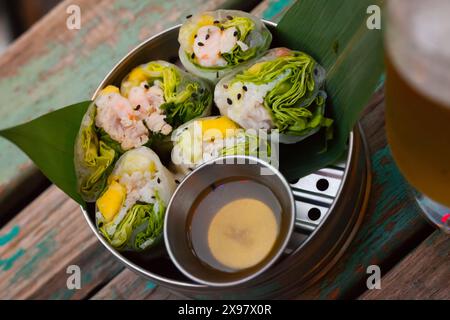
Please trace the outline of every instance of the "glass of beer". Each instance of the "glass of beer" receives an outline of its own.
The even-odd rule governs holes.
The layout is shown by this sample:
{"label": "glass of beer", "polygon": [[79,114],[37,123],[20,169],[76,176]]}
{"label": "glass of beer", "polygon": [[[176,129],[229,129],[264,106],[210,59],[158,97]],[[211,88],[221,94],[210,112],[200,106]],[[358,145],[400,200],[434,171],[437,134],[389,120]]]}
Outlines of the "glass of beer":
{"label": "glass of beer", "polygon": [[401,172],[414,188],[417,201],[427,218],[444,231],[450,234],[450,84],[450,0],[391,0],[386,3],[387,22],[385,28],[386,72],[386,127],[389,144],[394,158]]}

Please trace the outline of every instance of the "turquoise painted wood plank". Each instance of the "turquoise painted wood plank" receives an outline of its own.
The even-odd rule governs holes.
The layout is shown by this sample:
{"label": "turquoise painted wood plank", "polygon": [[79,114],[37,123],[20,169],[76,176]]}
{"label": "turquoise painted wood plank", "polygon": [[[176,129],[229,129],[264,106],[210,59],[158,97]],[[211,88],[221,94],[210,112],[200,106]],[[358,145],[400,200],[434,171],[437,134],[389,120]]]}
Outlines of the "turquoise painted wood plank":
{"label": "turquoise painted wood plank", "polygon": [[[303,293],[300,297],[326,298],[356,297],[364,288],[366,275],[365,270],[368,264],[377,263],[382,267],[382,271],[386,272],[414,246],[429,234],[431,230],[420,216],[417,208],[407,191],[407,186],[394,164],[387,148],[383,130],[382,93],[377,103],[369,106],[363,122],[370,143],[374,173],[374,189],[366,218],[355,240],[344,257],[329,274],[315,286]],[[110,31],[112,24],[110,16],[101,15],[101,20],[96,15],[106,5],[104,1],[92,8],[91,17],[97,21],[80,39],[80,35],[59,35],[68,42],[68,52],[77,51],[67,58],[61,53],[53,57],[60,61],[58,69],[51,60],[53,47],[47,46],[24,56],[13,57],[11,52],[16,52],[37,40],[24,38],[16,44],[16,51],[12,51],[0,60],[0,66],[11,64],[11,70],[0,76],[0,98],[7,88],[18,91],[25,82],[28,64],[38,63],[32,70],[41,70],[43,81],[48,84],[48,94],[52,102],[62,101],[84,94],[97,84],[102,75],[96,73],[98,69],[107,70],[114,64],[108,60],[109,66],[97,65],[102,60],[98,57],[92,57],[92,62],[88,59],[92,52],[114,59],[128,51],[124,47],[131,47],[133,40],[128,41]],[[124,4],[112,5],[112,9],[104,9],[109,13],[117,13],[119,21],[117,25],[125,30],[139,30],[126,25],[144,18],[140,15],[136,18],[125,13],[134,11]],[[25,258],[34,263],[36,259],[25,254],[20,247],[15,247],[5,255],[0,255],[0,267],[14,268]],[[287,5],[281,9],[274,9],[283,1],[269,1],[258,6],[261,16],[267,18],[278,16],[277,12],[282,12],[292,1],[282,2]],[[28,89],[33,99],[26,106],[34,109],[33,104],[37,104],[37,114],[49,111],[50,107],[46,105],[44,96],[33,89]],[[86,80],[86,84],[75,84],[86,88],[76,94],[68,93],[66,98],[57,89],[72,83],[68,79],[71,75],[78,81]],[[138,279],[127,279],[136,293],[155,289],[144,280],[141,284]],[[52,242],[48,240],[39,246],[33,247],[36,254],[44,254]],[[73,61],[79,54],[86,65],[78,66]],[[122,54],[106,52],[117,45]],[[11,78],[17,83],[12,87],[8,87],[4,84]],[[41,31],[47,36],[55,34],[43,26]],[[28,272],[26,268],[16,280],[24,280]],[[12,229],[2,229],[0,234],[8,237]],[[55,290],[55,297],[64,297],[68,294]],[[123,281],[129,271],[124,271],[118,281]],[[126,290],[116,297],[127,298]],[[49,40],[58,52],[57,42]],[[7,117],[6,113],[0,108],[0,115]],[[19,118],[26,117],[26,112],[21,109],[22,114]],[[132,35],[134,41],[138,42],[140,38]],[[47,87],[39,83],[41,91]],[[143,30],[144,36],[152,31]],[[53,77],[62,83],[61,87]],[[85,0],[86,9],[90,4]],[[47,75],[48,68],[53,72]],[[55,21],[62,18],[54,16]],[[14,240],[7,245],[13,246]],[[25,98],[21,97],[21,101],[26,102]],[[164,290],[158,288],[160,294]]]}
{"label": "turquoise painted wood plank", "polygon": [[[101,284],[107,282],[123,269],[122,264],[115,260],[100,244],[85,222],[78,205],[53,185],[4,227],[0,231],[0,299],[78,299],[86,297],[95,288]],[[67,281],[70,275],[67,271],[68,267],[74,265],[80,267],[80,288],[73,290],[67,286]]]}
{"label": "turquoise painted wood plank", "polygon": [[372,189],[367,211],[363,222],[352,243],[344,255],[330,272],[319,282],[298,296],[302,299],[332,299],[355,298],[367,289],[366,282],[368,275],[366,271],[369,265],[378,265],[381,269],[382,274],[386,273],[418,244],[428,236],[433,230],[421,215],[420,211],[413,198],[408,185],[397,168],[387,145],[384,127],[384,97],[383,88],[375,94],[372,102],[368,105],[362,118],[362,123],[370,149],[372,170]]}
{"label": "turquoise painted wood plank", "polygon": [[[200,0],[129,0],[99,1],[78,0],[63,2],[7,50],[0,58],[0,128],[5,128],[30,120],[55,109],[77,102],[89,99],[100,82],[112,67],[130,50],[145,39],[169,27],[179,23],[194,9],[210,10],[223,6],[227,7],[248,6],[256,1],[216,0],[206,1]],[[39,178],[32,175],[36,169],[26,156],[12,144],[0,138],[0,215],[11,207],[7,203],[21,197],[14,191],[23,185],[27,177]],[[81,10],[81,30],[68,30],[66,24],[68,16],[66,10],[69,5],[78,5]],[[25,184],[29,186],[23,190],[25,194],[32,184]],[[38,188],[43,184],[38,182],[34,188]]]}
{"label": "turquoise painted wood plank", "polygon": [[[14,107],[2,103],[0,107],[0,127],[27,120],[70,102],[88,98],[109,69],[128,51],[143,40],[167,27],[180,22],[194,8],[209,10],[219,7],[233,8],[240,5],[240,1],[228,0],[198,1],[143,1],[133,0],[97,1],[80,0],[64,2],[14,45],[0,59],[0,101],[11,101],[17,93],[23,91],[23,95],[17,97]],[[107,282],[124,268],[100,244],[85,222],[77,205],[53,185],[0,230],[0,298],[63,299],[84,298],[101,283]],[[30,182],[23,179],[26,172],[34,170],[20,152],[2,140],[0,144],[0,180],[4,187],[0,189],[0,199],[11,191],[13,186],[17,189],[22,185],[17,182],[21,180],[28,186]],[[65,9],[69,3],[79,5],[82,10],[83,23],[80,31],[68,31],[65,27]],[[82,290],[69,290],[66,285],[67,276],[66,269],[71,264],[80,266],[82,274]],[[246,6],[256,1],[247,1]],[[20,164],[23,159],[25,164]]]}
{"label": "turquoise painted wood plank", "polygon": [[450,300],[450,239],[447,235],[440,231],[435,231],[424,241],[381,279],[380,288],[376,290],[368,290],[359,298],[364,300],[373,299],[383,300],[400,299],[417,299]]}

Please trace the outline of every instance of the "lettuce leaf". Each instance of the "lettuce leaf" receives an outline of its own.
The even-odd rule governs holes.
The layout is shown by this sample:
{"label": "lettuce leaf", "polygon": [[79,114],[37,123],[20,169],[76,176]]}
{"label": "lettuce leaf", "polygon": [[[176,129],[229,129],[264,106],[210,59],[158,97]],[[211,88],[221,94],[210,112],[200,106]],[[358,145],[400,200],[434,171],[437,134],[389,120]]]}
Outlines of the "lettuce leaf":
{"label": "lettuce leaf", "polygon": [[[267,140],[260,139],[257,135],[246,132],[247,133],[238,133],[236,139],[236,143],[229,147],[225,147],[219,152],[220,156],[237,155],[245,155],[249,156],[260,157],[263,155],[270,158],[271,154],[271,147]],[[266,150],[261,150],[264,148]]]}
{"label": "lettuce leaf", "polygon": [[111,145],[108,141],[104,141],[98,137],[94,122],[96,111],[95,105],[91,105],[82,124],[81,131],[75,146],[75,166],[78,179],[78,190],[85,201],[94,201],[105,188],[108,175],[112,170],[112,166],[118,156],[118,152]]}
{"label": "lettuce leaf", "polygon": [[127,212],[125,216],[118,225],[113,235],[109,236],[106,230],[113,222],[103,225],[99,225],[98,228],[101,233],[108,241],[112,246],[118,249],[123,250],[129,249],[135,251],[142,251],[156,244],[161,240],[166,206],[159,196],[157,192],[155,192],[156,202],[155,204],[139,203],[134,204]]}
{"label": "lettuce leaf", "polygon": [[324,80],[324,70],[317,64],[313,58],[303,52],[293,51],[288,55],[280,56],[272,60],[259,62],[243,72],[237,75],[233,81],[248,82],[254,83],[258,85],[269,83],[273,81],[278,81],[274,88],[267,93],[264,98],[264,106],[271,114],[277,129],[284,134],[303,136],[323,126],[330,128],[332,121],[324,117],[325,104],[326,100],[326,93],[320,90]]}
{"label": "lettuce leaf", "polygon": [[245,41],[248,35],[251,31],[255,29],[255,24],[250,18],[244,17],[235,16],[230,20],[230,19],[224,20],[226,21],[219,24],[217,26],[222,27],[226,29],[233,27],[235,27],[238,31],[238,40],[243,41]]}
{"label": "lettuce leaf", "polygon": [[223,59],[226,61],[228,66],[234,66],[251,59],[256,56],[257,51],[255,47],[247,49],[246,51],[243,51],[241,47],[237,45],[236,45],[231,52],[225,53],[222,54]]}
{"label": "lettuce leaf", "polygon": [[139,205],[144,207],[140,210],[145,212],[144,218],[142,219],[141,223],[145,228],[145,229],[137,233],[134,239],[133,244],[134,249],[139,250],[144,250],[156,243],[161,239],[162,235],[165,212],[166,208],[163,202],[156,193],[157,201],[155,205]]}
{"label": "lettuce leaf", "polygon": [[[208,113],[212,102],[212,94],[208,84],[184,72],[174,65],[163,61],[154,61],[140,67],[147,76],[147,81],[152,85],[157,81],[161,82],[164,95],[165,103],[161,105],[161,109],[165,111],[166,116],[166,120],[171,126],[175,128],[188,121]],[[139,85],[137,82],[132,85]],[[126,87],[131,86],[128,83]]]}

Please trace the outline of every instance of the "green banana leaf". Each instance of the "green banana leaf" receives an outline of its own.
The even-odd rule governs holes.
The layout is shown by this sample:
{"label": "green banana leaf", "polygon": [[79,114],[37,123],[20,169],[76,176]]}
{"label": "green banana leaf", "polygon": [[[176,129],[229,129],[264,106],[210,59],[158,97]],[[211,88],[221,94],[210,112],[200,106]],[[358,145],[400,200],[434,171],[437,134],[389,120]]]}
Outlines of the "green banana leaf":
{"label": "green banana leaf", "polygon": [[28,155],[45,175],[55,184],[69,196],[80,204],[85,205],[81,197],[77,192],[77,186],[74,165],[74,147],[75,139],[79,129],[81,121],[89,106],[93,102],[89,101],[85,101],[49,113],[27,123],[14,127],[0,131],[0,135],[17,145],[22,151]]}
{"label": "green banana leaf", "polygon": [[[366,26],[367,15],[366,10],[371,5],[381,5],[383,0],[352,0],[340,1],[318,0],[300,0],[295,3],[280,21],[275,33],[275,45],[303,51],[313,56],[327,71],[326,89],[328,96],[327,104],[328,116],[334,119],[334,138],[327,142],[325,131],[294,145],[283,145],[280,150],[280,169],[289,180],[294,180],[334,162],[342,155],[346,148],[349,134],[359,118],[360,113],[372,94],[383,71],[382,35],[380,30],[369,30]],[[22,125],[0,131],[0,135],[14,143],[26,153],[49,179],[77,202],[85,205],[78,193],[73,161],[74,156],[73,152],[75,139],[83,116],[92,101],[86,101],[60,109]]]}
{"label": "green banana leaf", "polygon": [[327,142],[325,131],[294,145],[282,145],[280,149],[280,171],[291,181],[331,164],[338,160],[346,149],[349,133],[353,128],[360,116],[361,112],[373,93],[384,70],[382,36],[381,30],[372,30],[367,27],[367,8],[372,5],[382,6],[383,0],[351,0],[340,1],[318,0],[299,0],[288,11],[281,20],[276,30],[275,37],[277,44],[293,49],[303,51],[314,57],[327,70],[326,91],[328,95],[327,104],[327,116],[334,119],[333,139]]}

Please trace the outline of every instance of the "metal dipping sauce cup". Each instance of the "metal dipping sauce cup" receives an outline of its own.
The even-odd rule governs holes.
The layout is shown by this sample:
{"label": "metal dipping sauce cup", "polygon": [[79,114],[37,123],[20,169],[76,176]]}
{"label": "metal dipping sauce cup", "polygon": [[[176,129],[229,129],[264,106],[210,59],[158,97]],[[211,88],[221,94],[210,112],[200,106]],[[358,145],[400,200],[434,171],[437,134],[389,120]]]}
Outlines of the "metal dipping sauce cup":
{"label": "metal dipping sauce cup", "polygon": [[[293,195],[289,184],[277,169],[266,162],[255,157],[239,156],[227,156],[209,161],[201,165],[189,174],[180,184],[170,200],[166,213],[164,228],[164,237],[167,250],[172,261],[183,274],[194,281],[211,286],[217,286],[221,287],[239,285],[257,277],[274,264],[283,252],[289,241],[294,227],[295,215],[295,205]],[[233,273],[220,271],[206,265],[197,257],[191,248],[187,234],[187,223],[189,212],[200,194],[213,184],[233,177],[238,178],[247,178],[264,185],[269,188],[278,200],[281,207],[281,218],[279,222],[279,233],[273,248],[262,262],[253,267]]]}

